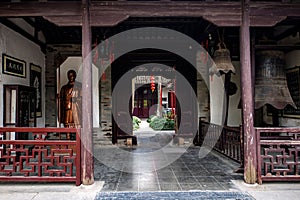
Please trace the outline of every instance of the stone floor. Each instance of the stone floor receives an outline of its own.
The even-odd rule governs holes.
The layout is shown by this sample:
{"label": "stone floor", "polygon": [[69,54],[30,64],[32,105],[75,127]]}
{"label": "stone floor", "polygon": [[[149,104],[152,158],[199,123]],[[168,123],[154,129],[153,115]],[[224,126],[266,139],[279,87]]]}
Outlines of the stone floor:
{"label": "stone floor", "polygon": [[211,149],[196,147],[189,143],[182,145],[175,144],[172,142],[174,131],[154,131],[148,127],[146,122],[142,121],[140,129],[133,134],[137,136],[138,146],[126,146],[121,140],[118,145],[106,145],[97,147],[94,152],[95,158],[95,180],[105,181],[102,191],[178,191],[201,190],[227,190],[234,189],[234,186],[230,180],[242,179],[242,174],[233,173],[238,168],[239,164],[211,150]]}
{"label": "stone floor", "polygon": [[114,192],[116,193],[108,192],[104,192],[98,193],[95,199],[98,200],[111,200],[115,199],[120,200],[129,200],[127,199],[136,200],[146,200],[144,199],[156,200],[201,200],[199,199],[206,200],[218,200],[216,199],[222,200],[226,199],[227,200],[255,200],[251,196],[245,193],[237,192],[221,192],[209,191],[211,192],[205,191],[196,191],[198,192],[192,191],[194,192]]}
{"label": "stone floor", "polygon": [[[238,168],[239,164],[227,159],[212,151],[207,154],[204,158],[199,158],[199,147],[189,147],[180,156],[172,151],[178,151],[177,148],[161,151],[156,154],[152,154],[156,149],[148,149],[136,147],[117,147],[119,148],[106,147],[95,151],[96,158],[95,163],[95,180],[105,181],[102,191],[176,191],[205,190],[236,190],[235,185],[230,181],[235,180],[242,180],[242,174],[234,173],[234,170]],[[127,156],[132,154],[136,154],[133,156]]]}
{"label": "stone floor", "polygon": [[195,146],[189,142],[185,142],[181,145],[175,144],[173,140],[174,131],[163,131],[153,132],[143,121],[141,130],[133,132],[137,136],[138,146],[127,146],[125,141],[121,141],[116,145],[107,145],[99,146],[94,149],[95,163],[94,177],[96,181],[104,181],[104,185],[101,191],[95,199],[253,199],[247,194],[242,192],[233,184],[232,180],[243,180],[243,174],[233,172],[239,167],[239,164],[216,152],[206,147],[199,147]]}

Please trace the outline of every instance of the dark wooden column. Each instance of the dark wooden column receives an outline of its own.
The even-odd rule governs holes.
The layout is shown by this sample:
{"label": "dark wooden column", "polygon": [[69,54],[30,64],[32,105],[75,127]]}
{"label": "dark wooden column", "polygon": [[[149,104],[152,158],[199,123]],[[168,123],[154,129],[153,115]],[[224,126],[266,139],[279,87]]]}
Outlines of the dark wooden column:
{"label": "dark wooden column", "polygon": [[82,178],[82,183],[85,185],[90,185],[94,183],[94,171],[93,152],[92,129],[92,124],[93,120],[92,115],[92,73],[91,50],[91,28],[90,23],[89,0],[82,0],[82,56],[83,60],[82,75],[82,122],[81,143],[82,141],[81,154]]}
{"label": "dark wooden column", "polygon": [[241,77],[242,109],[243,121],[244,143],[244,179],[246,183],[252,184],[256,182],[257,176],[256,144],[256,140],[254,128],[254,97],[253,93],[254,81],[252,78],[251,62],[250,49],[250,28],[249,5],[249,0],[242,0],[242,20],[240,32],[240,49],[241,73]]}

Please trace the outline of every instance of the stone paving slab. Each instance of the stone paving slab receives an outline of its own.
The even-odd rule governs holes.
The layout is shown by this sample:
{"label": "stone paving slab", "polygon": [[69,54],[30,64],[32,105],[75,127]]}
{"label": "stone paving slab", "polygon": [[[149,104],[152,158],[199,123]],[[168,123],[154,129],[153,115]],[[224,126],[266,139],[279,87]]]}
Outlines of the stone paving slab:
{"label": "stone paving slab", "polygon": [[[199,158],[198,153],[200,149],[199,147],[192,147],[185,149],[174,147],[169,152],[167,148],[160,152],[165,155],[165,156],[160,159],[144,156],[144,154],[145,149],[137,148],[129,148],[124,150],[133,152],[136,154],[134,158],[123,156],[119,153],[120,149],[102,148],[101,151],[95,150],[94,154],[102,153],[102,156],[98,155],[98,159],[95,160],[95,180],[105,181],[102,191],[105,192],[123,192],[127,191],[138,192],[163,191],[184,191],[195,190],[199,191],[216,190],[220,191],[225,190],[227,191],[236,189],[234,184],[230,181],[238,179],[238,180],[242,180],[243,175],[241,174],[234,173],[234,170],[238,168],[239,164],[228,160],[213,152],[211,152],[204,158]],[[157,167],[162,163],[167,162],[171,156],[181,154],[174,162],[167,163],[169,164],[162,168]],[[146,169],[149,171],[143,172],[138,172]],[[105,161],[105,165],[101,162]]]}
{"label": "stone paving slab", "polygon": [[293,200],[300,199],[300,183],[298,182],[265,182],[264,181],[262,185],[256,184],[247,184],[242,180],[232,180],[233,184],[242,192],[246,192],[252,196],[257,200],[283,200],[288,199]]}
{"label": "stone paving slab", "polygon": [[0,183],[0,200],[94,200],[97,193],[103,188],[104,182],[100,181],[95,181],[94,185],[83,185],[77,186],[73,183]]}
{"label": "stone paving slab", "polygon": [[230,200],[254,200],[254,198],[249,195],[250,194],[239,192],[234,192],[212,191],[191,191],[189,192],[104,192],[98,193],[95,199],[96,200],[171,200],[169,199],[176,200],[199,200],[203,199],[208,200],[218,200],[220,199],[225,200],[223,199]]}

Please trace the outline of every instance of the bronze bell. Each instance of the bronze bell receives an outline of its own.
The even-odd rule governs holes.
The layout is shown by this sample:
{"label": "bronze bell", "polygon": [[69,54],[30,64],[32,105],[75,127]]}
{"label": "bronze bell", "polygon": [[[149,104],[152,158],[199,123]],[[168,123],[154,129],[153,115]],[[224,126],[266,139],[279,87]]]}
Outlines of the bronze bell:
{"label": "bronze bell", "polygon": [[226,47],[224,43],[219,43],[218,46],[219,47],[214,53],[214,59],[213,57],[214,63],[215,65],[212,66],[209,71],[210,75],[215,74],[218,76],[222,75],[222,73],[231,73],[229,72],[235,73],[235,69],[231,61],[230,52]]}
{"label": "bronze bell", "polygon": [[277,109],[282,109],[289,104],[295,108],[297,108],[291,96],[287,85],[285,69],[285,57],[283,52],[278,50],[261,50],[256,52],[255,65],[256,65],[255,74],[255,110],[267,104],[271,105]]}

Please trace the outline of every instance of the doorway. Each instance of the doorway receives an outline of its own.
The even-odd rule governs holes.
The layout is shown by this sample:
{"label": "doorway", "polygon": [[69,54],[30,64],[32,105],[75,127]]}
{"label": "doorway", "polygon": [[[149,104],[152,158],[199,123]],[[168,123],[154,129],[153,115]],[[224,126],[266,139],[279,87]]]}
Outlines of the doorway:
{"label": "doorway", "polygon": [[138,117],[139,118],[149,118],[149,116],[154,115],[155,115],[155,111],[156,112],[154,107],[158,104],[158,94],[157,90],[153,90],[152,92],[150,84],[145,84],[147,85],[136,85],[137,89],[135,90],[134,101],[133,115]]}

